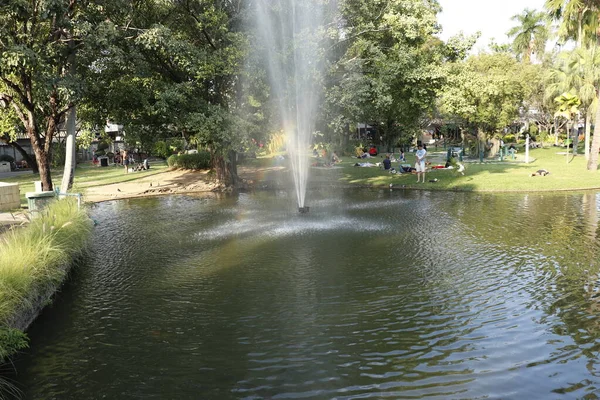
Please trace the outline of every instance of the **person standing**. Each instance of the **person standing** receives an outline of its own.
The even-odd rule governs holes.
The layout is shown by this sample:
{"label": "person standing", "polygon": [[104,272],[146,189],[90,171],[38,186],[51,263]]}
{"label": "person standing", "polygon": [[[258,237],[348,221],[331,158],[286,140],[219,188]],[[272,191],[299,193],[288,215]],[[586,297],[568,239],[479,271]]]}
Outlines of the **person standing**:
{"label": "person standing", "polygon": [[425,157],[427,153],[428,152],[424,149],[422,144],[418,144],[418,149],[415,154],[416,160],[415,167],[417,174],[417,183],[421,182],[420,181],[421,176],[422,178],[422,182],[425,183]]}
{"label": "person standing", "polygon": [[129,172],[128,169],[130,162],[129,157],[127,151],[124,151],[123,154],[123,163],[125,171],[125,173],[127,173]]}

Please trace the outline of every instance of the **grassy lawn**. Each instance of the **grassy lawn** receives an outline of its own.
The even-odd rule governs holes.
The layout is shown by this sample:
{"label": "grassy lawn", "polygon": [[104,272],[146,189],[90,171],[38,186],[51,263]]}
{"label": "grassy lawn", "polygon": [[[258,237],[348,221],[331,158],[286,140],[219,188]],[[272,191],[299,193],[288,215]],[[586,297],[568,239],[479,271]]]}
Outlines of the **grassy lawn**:
{"label": "grassy lawn", "polygon": [[[123,167],[116,167],[112,166],[106,167],[98,167],[88,163],[79,165],[76,169],[73,192],[85,192],[85,188],[107,185],[115,183],[127,182],[164,172],[167,168],[166,162],[153,161],[149,170],[125,174]],[[1,181],[11,183],[19,183],[20,192],[22,205],[26,205],[27,201],[25,197],[25,193],[34,191],[34,181],[39,180],[39,175],[33,173],[20,175],[9,178],[3,178]],[[54,186],[60,186],[63,173],[63,169],[52,170],[52,180]]]}
{"label": "grassy lawn", "polygon": [[[359,160],[342,157],[343,176],[340,180],[346,183],[361,185],[368,185],[387,186],[391,183],[396,187],[404,185],[408,188],[426,188],[432,190],[497,191],[540,191],[588,189],[600,188],[600,175],[596,172],[589,171],[585,168],[587,163],[584,156],[580,155],[573,158],[570,154],[567,162],[567,156],[556,154],[566,150],[559,148],[552,147],[543,149],[531,149],[530,154],[530,159],[536,159],[528,164],[520,163],[524,158],[524,152],[519,153],[516,161],[509,160],[501,163],[497,160],[488,160],[481,164],[465,162],[466,169],[464,177],[454,170],[431,171],[426,174],[427,183],[416,183],[416,176],[411,174],[395,175],[387,173],[378,168],[361,168],[352,166]],[[438,162],[443,165],[444,152],[429,151],[428,159],[434,165]],[[529,175],[539,169],[546,169],[552,173],[544,177],[539,176],[533,177]],[[414,154],[406,154],[407,162],[414,165]],[[383,161],[379,156],[368,161],[374,163]],[[435,183],[428,181],[432,179],[438,179]]]}
{"label": "grassy lawn", "polygon": [[[484,161],[484,163],[472,162],[465,162],[466,169],[464,177],[454,170],[431,170],[426,173],[427,182],[416,184],[416,175],[410,174],[395,175],[387,173],[377,167],[367,168],[354,167],[354,163],[362,161],[355,158],[342,157],[343,162],[337,165],[342,169],[329,170],[311,169],[310,174],[318,180],[333,179],[345,184],[364,186],[387,186],[391,183],[394,187],[421,188],[432,190],[497,191],[543,191],[593,189],[600,188],[600,176],[598,172],[587,171],[585,157],[581,154],[575,157],[569,154],[568,163],[564,154],[565,149],[552,147],[543,149],[531,149],[530,157],[533,161],[528,164],[523,164],[524,152],[519,152],[517,160],[506,159],[503,163],[497,159]],[[83,164],[77,167],[73,192],[85,193],[87,188],[132,181],[166,171],[167,167],[165,162],[153,162],[151,170],[125,174],[122,167],[97,167],[90,164]],[[26,174],[3,179],[4,182],[15,182],[20,184],[21,204],[26,205],[25,193],[34,191],[33,181],[40,179],[36,174]],[[246,160],[241,165],[252,168],[262,168],[281,164],[270,157]],[[434,165],[444,163],[445,153],[441,148],[438,152],[431,148],[427,158]],[[54,170],[52,173],[54,185],[60,185],[62,177],[62,170]],[[538,169],[546,169],[552,173],[547,176],[529,176]],[[414,154],[406,153],[407,163],[414,166]],[[366,160],[372,163],[382,162],[382,157],[378,157]],[[428,182],[436,178],[438,182]],[[394,168],[398,167],[397,163],[393,163]]]}

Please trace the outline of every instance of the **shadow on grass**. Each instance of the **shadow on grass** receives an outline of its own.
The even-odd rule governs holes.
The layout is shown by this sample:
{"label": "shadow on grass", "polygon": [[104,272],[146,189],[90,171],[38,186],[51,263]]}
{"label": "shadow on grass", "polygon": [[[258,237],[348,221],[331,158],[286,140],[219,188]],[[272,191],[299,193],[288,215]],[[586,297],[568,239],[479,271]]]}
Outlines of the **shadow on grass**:
{"label": "shadow on grass", "polygon": [[128,173],[127,174],[120,168],[118,172],[113,170],[109,175],[88,176],[89,179],[83,179],[78,182],[76,177],[75,188],[78,189],[83,189],[91,187],[108,185],[112,184],[129,182],[166,172],[169,169],[165,168],[156,169],[152,169],[145,171],[140,171]]}

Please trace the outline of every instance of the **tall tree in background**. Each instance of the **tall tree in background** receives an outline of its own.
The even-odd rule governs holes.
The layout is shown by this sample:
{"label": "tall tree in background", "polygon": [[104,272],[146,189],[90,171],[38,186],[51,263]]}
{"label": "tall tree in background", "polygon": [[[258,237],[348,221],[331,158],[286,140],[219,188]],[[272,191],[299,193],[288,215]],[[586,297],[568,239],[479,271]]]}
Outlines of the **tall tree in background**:
{"label": "tall tree in background", "polygon": [[[39,170],[43,190],[53,190],[50,169],[52,143],[59,126],[64,120],[66,114],[81,99],[85,84],[74,71],[78,68],[73,63],[73,51],[81,51],[87,47],[93,48],[93,43],[101,43],[105,36],[103,32],[111,24],[104,14],[109,11],[119,9],[120,5],[107,0],[100,5],[90,1],[80,1],[76,0],[43,2],[8,0],[0,4],[0,89],[0,98],[7,106],[12,107],[22,124],[30,140]],[[82,63],[83,68],[89,68],[96,52],[92,52]]]}
{"label": "tall tree in background", "polygon": [[576,49],[568,55],[567,61],[569,68],[569,87],[565,89],[575,91],[582,103],[581,108],[585,114],[585,157],[589,162],[590,156],[590,138],[591,124],[594,116],[594,112],[598,105],[598,100],[596,90],[600,85],[600,52],[595,45],[587,49],[581,48]]}
{"label": "tall tree in background", "polygon": [[440,10],[436,1],[388,0],[381,2],[368,2],[357,0],[346,0],[340,3],[341,17],[339,39],[333,50],[343,49],[339,60],[332,65],[331,78],[327,92],[328,104],[333,105],[342,118],[333,117],[341,126],[363,122],[377,126],[379,136],[383,137],[386,144],[392,146],[401,135],[411,135],[419,132],[419,123],[424,114],[433,108],[437,92],[443,81],[441,42],[433,36],[437,28],[436,13]]}
{"label": "tall tree in background", "polygon": [[[560,23],[559,34],[563,39],[575,38],[578,49],[588,48],[592,53],[596,52],[598,47],[600,14],[600,3],[595,0],[547,0],[545,5],[552,17]],[[600,148],[600,107],[596,107],[596,112],[594,130],[587,169],[596,171],[598,166],[598,160]],[[597,102],[600,102],[600,82],[596,82],[595,87]],[[600,65],[596,65],[595,68],[600,68]]]}
{"label": "tall tree in background", "polygon": [[571,39],[575,39],[577,43],[577,47],[582,47],[584,43],[595,39],[598,26],[598,11],[599,5],[596,0],[546,0],[545,7],[553,18],[559,22],[559,37],[564,41]]}
{"label": "tall tree in background", "polygon": [[513,16],[511,19],[519,24],[508,31],[508,37],[514,37],[512,47],[515,52],[520,56],[523,61],[529,63],[531,59],[532,54],[544,54],[546,44],[549,35],[548,22],[544,13],[535,10],[525,9],[522,13]]}
{"label": "tall tree in background", "polygon": [[112,41],[90,73],[90,80],[99,83],[89,101],[102,111],[95,116],[98,120],[103,117],[123,124],[127,141],[138,149],[148,149],[157,138],[184,137],[186,141],[210,150],[217,179],[227,181],[226,161],[229,151],[236,147],[244,133],[239,119],[234,111],[239,73],[246,48],[245,36],[242,32],[243,2],[193,0],[181,2],[159,2],[148,0],[132,4],[132,10],[117,24],[128,28],[117,31],[118,38]]}

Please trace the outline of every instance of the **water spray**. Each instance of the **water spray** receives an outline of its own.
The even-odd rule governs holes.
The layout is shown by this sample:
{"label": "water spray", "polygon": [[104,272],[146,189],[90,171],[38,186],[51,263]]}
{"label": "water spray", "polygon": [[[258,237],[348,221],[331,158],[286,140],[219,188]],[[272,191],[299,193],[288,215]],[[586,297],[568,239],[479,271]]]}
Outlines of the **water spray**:
{"label": "water spray", "polygon": [[256,0],[256,25],[261,46],[264,46],[264,56],[267,66],[272,95],[279,107],[279,115],[286,138],[286,148],[292,174],[300,213],[309,213],[309,207],[304,206],[305,202],[310,164],[309,153],[322,94],[320,82],[325,68],[321,50],[325,39],[325,8],[321,0]]}

